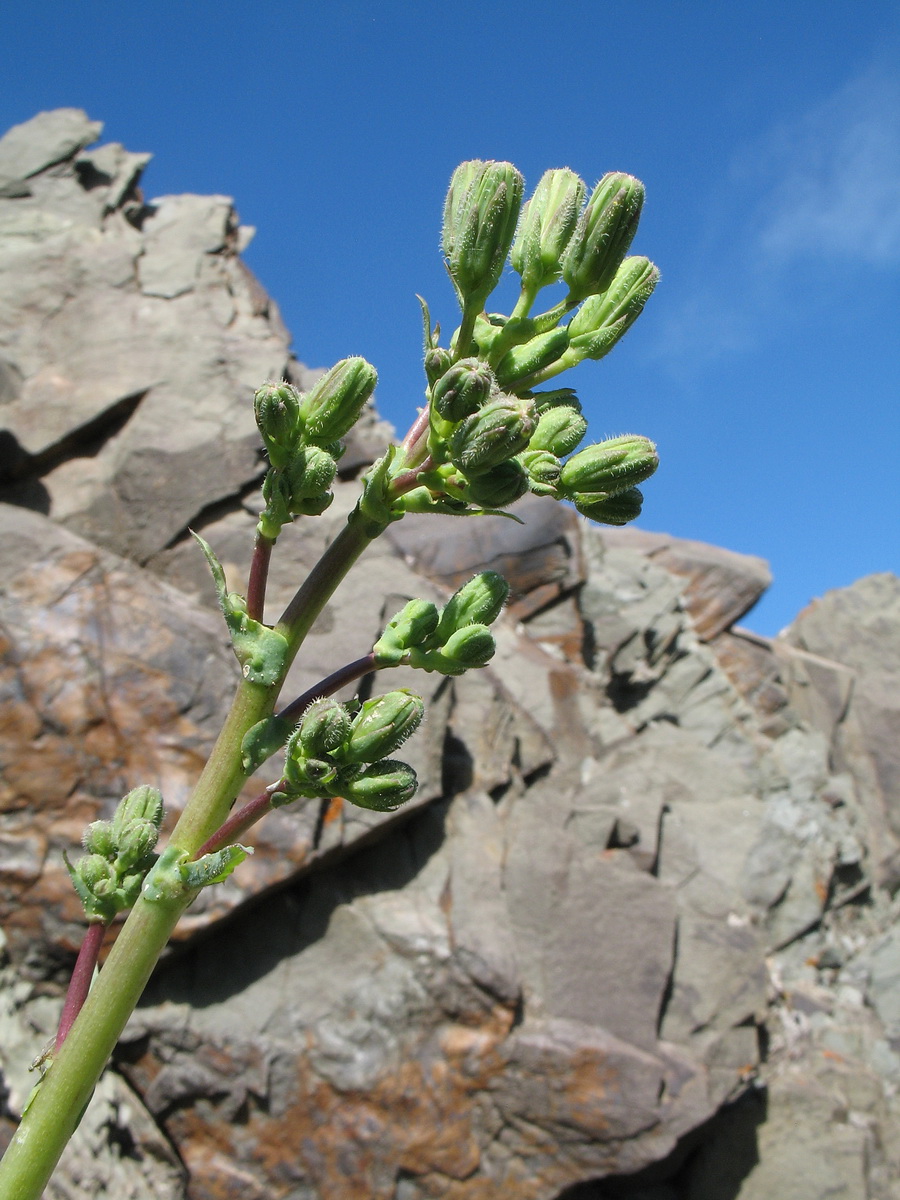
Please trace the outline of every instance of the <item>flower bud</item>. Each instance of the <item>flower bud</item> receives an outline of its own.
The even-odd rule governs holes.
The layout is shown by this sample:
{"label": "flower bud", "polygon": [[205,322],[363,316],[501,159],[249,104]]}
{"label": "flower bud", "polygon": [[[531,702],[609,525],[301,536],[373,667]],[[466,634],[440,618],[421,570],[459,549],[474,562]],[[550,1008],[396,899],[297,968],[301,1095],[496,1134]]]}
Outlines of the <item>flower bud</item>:
{"label": "flower bud", "polygon": [[284,477],[290,497],[289,504],[291,513],[296,513],[300,502],[318,497],[329,490],[336,474],[336,462],[328,452],[316,445],[308,445],[298,450],[284,471]]}
{"label": "flower bud", "polygon": [[300,416],[307,438],[319,444],[331,442],[345,435],[355,424],[366,402],[373,394],[377,381],[377,371],[361,357],[350,357],[340,361],[326,373],[300,401]]}
{"label": "flower bud", "polygon": [[158,830],[161,825],[163,816],[163,804],[161,794],[157,789],[147,786],[139,786],[127,794],[118,805],[111,822],[112,839],[116,847],[120,845],[122,834],[133,821],[150,821]]}
{"label": "flower bud", "polygon": [[529,395],[539,416],[553,408],[564,406],[572,408],[578,413],[582,413],[582,407],[573,388],[561,388],[556,390],[530,392]]}
{"label": "flower bud", "polygon": [[297,445],[300,431],[300,399],[298,391],[288,383],[283,382],[278,384],[268,384],[256,391],[254,398],[254,411],[258,427],[267,453],[273,467],[282,467],[289,461]]}
{"label": "flower bud", "polygon": [[148,858],[155,848],[159,835],[159,830],[153,822],[148,820],[136,820],[129,823],[120,837],[115,866],[117,871],[121,873],[127,871]]}
{"label": "flower bud", "polygon": [[494,386],[494,377],[489,367],[478,358],[466,358],[459,361],[449,368],[432,387],[432,405],[443,419],[455,423],[475,413],[487,400]]}
{"label": "flower bud", "polygon": [[528,478],[530,490],[536,495],[557,495],[557,488],[561,467],[560,459],[554,454],[545,450],[533,450],[529,449],[519,456],[519,460],[526,472]]}
{"label": "flower bud", "polygon": [[113,858],[116,852],[116,844],[113,839],[111,821],[98,820],[89,824],[86,828],[82,837],[82,843],[85,850],[90,854],[97,854],[107,858]]}
{"label": "flower bud", "polygon": [[659,280],[660,274],[657,267],[645,257],[633,256],[624,260],[605,294],[589,297],[567,325],[571,348],[581,351],[580,358],[599,359],[606,355],[636,320]]}
{"label": "flower bud", "polygon": [[486,571],[476,575],[453,594],[443,608],[435,636],[435,644],[443,646],[456,631],[475,625],[484,626],[492,624],[502,611],[509,594],[509,584],[498,572]]}
{"label": "flower bud", "polygon": [[541,415],[534,433],[529,443],[529,451],[550,451],[552,455],[560,458],[572,452],[583,439],[587,431],[587,422],[576,409],[565,405],[560,405],[550,409]]}
{"label": "flower bud", "polygon": [[394,752],[416,730],[424,714],[424,703],[420,697],[405,689],[398,689],[380,697],[366,701],[353,721],[347,748],[340,760],[344,763],[373,763]]}
{"label": "flower bud", "polygon": [[261,535],[273,541],[278,537],[283,526],[292,520],[290,487],[282,471],[270,469],[264,478],[262,486],[262,495],[266,506],[259,518],[258,530]]}
{"label": "flower bud", "polygon": [[106,858],[98,854],[90,854],[80,858],[75,866],[75,872],[90,892],[99,897],[105,897],[115,890],[116,880],[113,868]]}
{"label": "flower bud", "polygon": [[611,494],[628,489],[648,478],[658,467],[658,458],[655,445],[647,438],[636,435],[625,435],[586,447],[566,461],[560,473],[560,489],[569,499],[576,493],[596,493]]}
{"label": "flower bud", "polygon": [[452,365],[452,356],[449,350],[440,346],[430,348],[426,351],[424,359],[424,366],[429,385],[433,385]]}
{"label": "flower bud", "polygon": [[333,698],[323,698],[312,703],[306,710],[302,718],[296,735],[292,740],[292,745],[299,748],[303,755],[312,758],[320,758],[341,746],[350,734],[351,719],[345,706]]}
{"label": "flower bud", "polygon": [[448,448],[451,461],[469,476],[480,474],[513,457],[527,446],[535,427],[533,407],[530,401],[507,396],[501,396],[483,406],[480,410],[457,425],[450,436]]}
{"label": "flower bud", "polygon": [[335,794],[334,788],[338,775],[337,765],[329,760],[303,756],[298,746],[296,752],[289,741],[284,765],[284,777],[296,794],[311,797],[327,797]]}
{"label": "flower bud", "polygon": [[613,172],[603,177],[594,190],[580,218],[562,260],[562,277],[569,286],[569,301],[603,292],[607,289],[630,246],[637,229],[644,198],[644,184],[630,175]]}
{"label": "flower bud", "polygon": [[496,378],[500,387],[510,389],[519,381],[524,380],[558,360],[569,347],[568,327],[562,326],[539,335],[522,345],[513,347],[500,361],[496,369]]}
{"label": "flower bud", "polygon": [[499,509],[512,504],[528,491],[528,478],[521,464],[515,458],[500,463],[487,472],[476,476],[467,482],[466,495],[471,502],[484,508]]}
{"label": "flower bud", "polygon": [[367,767],[350,779],[342,781],[341,793],[347,801],[359,807],[377,811],[393,811],[412,798],[418,786],[416,774],[412,767],[396,760],[385,759]]}
{"label": "flower bud", "polygon": [[437,608],[433,602],[420,599],[412,599],[388,623],[384,632],[373,648],[373,652],[380,666],[398,665],[402,660],[407,650],[414,646],[421,645],[437,628],[439,618]]}
{"label": "flower bud", "polygon": [[328,491],[320,495],[307,498],[295,498],[292,503],[292,514],[298,516],[319,516],[330,506],[334,499],[334,492]]}
{"label": "flower bud", "polygon": [[480,307],[498,282],[514,235],[523,193],[524,178],[510,163],[474,160],[460,165],[453,174],[445,204],[442,245],[449,272],[457,290],[462,306],[473,305]]}
{"label": "flower bud", "polygon": [[455,665],[460,669],[458,673],[468,669],[484,666],[493,657],[496,647],[494,636],[485,624],[469,624],[452,634],[443,647],[441,654],[444,661]]}
{"label": "flower bud", "polygon": [[584,516],[598,522],[615,526],[622,526],[635,519],[640,515],[643,499],[642,493],[635,487],[610,495],[587,493],[577,493],[571,497],[577,510]]}
{"label": "flower bud", "polygon": [[560,278],[562,257],[575,230],[586,189],[584,181],[568,168],[545,171],[532,197],[523,208],[510,254],[511,265],[521,276],[524,288],[529,292],[534,292]]}

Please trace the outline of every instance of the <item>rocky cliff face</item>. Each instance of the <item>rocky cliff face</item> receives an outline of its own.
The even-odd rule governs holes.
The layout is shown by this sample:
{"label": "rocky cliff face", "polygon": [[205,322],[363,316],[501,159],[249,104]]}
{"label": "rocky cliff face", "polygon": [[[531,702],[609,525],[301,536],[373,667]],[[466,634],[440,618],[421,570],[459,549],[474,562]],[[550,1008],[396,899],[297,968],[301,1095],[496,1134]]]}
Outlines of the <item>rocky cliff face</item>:
{"label": "rocky cliff face", "polygon": [[[429,724],[409,746],[423,785],[413,804],[392,815],[318,804],[267,817],[252,860],[189,912],[95,1098],[51,1194],[80,1199],[104,1186],[122,1197],[272,1200],[541,1200],[629,1196],[652,1200],[816,1200],[827,1195],[880,1200],[899,1194],[900,948],[895,900],[900,824],[900,580],[879,575],[816,602],[774,644],[734,627],[769,581],[761,561],[652,533],[598,530],[557,505],[535,502],[522,506],[524,524],[406,518],[336,595],[292,679],[298,691],[370,646],[384,619],[412,595],[441,597],[481,566],[503,570],[515,591],[491,668],[457,680],[429,680]],[[238,258],[245,236],[227,197],[141,198],[137,180],[148,157],[96,142],[101,128],[74,109],[39,116],[0,139],[0,471],[0,704],[0,917],[5,935],[0,1014],[4,1125],[8,1134],[31,1085],[26,1067],[51,1032],[82,928],[60,855],[132,785],[156,784],[177,813],[217,732],[236,672],[188,523],[214,544],[238,587],[246,574],[261,472],[248,396],[265,377],[310,378],[292,356],[274,305]],[[288,597],[356,500],[358,471],[388,433],[373,414],[345,457],[333,509],[284,532],[271,585],[272,610]]]}

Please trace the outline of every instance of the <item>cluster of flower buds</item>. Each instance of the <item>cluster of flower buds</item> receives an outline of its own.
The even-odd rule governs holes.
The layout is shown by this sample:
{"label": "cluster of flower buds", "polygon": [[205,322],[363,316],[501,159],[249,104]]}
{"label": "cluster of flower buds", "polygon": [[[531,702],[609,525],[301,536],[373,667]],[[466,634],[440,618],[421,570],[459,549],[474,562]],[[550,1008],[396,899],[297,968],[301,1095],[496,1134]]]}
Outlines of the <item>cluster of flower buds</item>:
{"label": "cluster of flower buds", "polygon": [[494,637],[489,627],[498,617],[508,597],[509,587],[503,577],[494,572],[482,572],[456,591],[440,610],[432,601],[412,599],[390,621],[373,650],[378,667],[405,665],[446,675],[461,675],[468,669],[482,667],[490,661],[496,649]]}
{"label": "cluster of flower buds", "polygon": [[73,866],[65,859],[72,882],[90,921],[109,923],[119,911],[132,907],[137,900],[144,879],[157,860],[155,848],[163,815],[163,805],[160,793],[154,788],[143,786],[130,791],[119,804],[111,820],[98,820],[88,826],[83,836],[83,846],[86,852]]}
{"label": "cluster of flower buds", "polygon": [[254,402],[256,421],[271,465],[263,484],[263,496],[266,506],[260,517],[258,529],[261,535],[274,542],[282,527],[298,515],[318,515],[326,509],[333,499],[331,488],[336,472],[336,464],[343,450],[340,440],[352,427],[375,390],[377,378],[376,370],[362,358],[352,357],[340,361],[305,394],[287,383],[267,384],[256,392]]}
{"label": "cluster of flower buds", "polygon": [[[640,437],[614,439],[575,453],[588,431],[581,407],[571,388],[541,393],[540,385],[585,360],[605,357],[637,318],[660,277],[657,268],[643,256],[626,257],[637,228],[644,199],[644,186],[632,176],[613,172],[602,178],[585,203],[586,184],[567,167],[546,172],[530,200],[522,206],[523,179],[510,163],[473,161],[461,165],[452,177],[444,212],[443,249],[464,317],[448,348],[439,346],[426,321],[426,371],[429,403],[428,464],[420,474],[420,488],[408,491],[402,503],[408,511],[502,509],[528,492],[571,500],[585,516],[619,525],[639,514],[641,497],[635,486],[655,471],[657,459],[654,445]],[[484,302],[497,283],[507,256],[521,279],[520,297],[511,316],[481,312]],[[545,313],[529,315],[539,290],[560,281],[569,287],[565,297]]]}
{"label": "cluster of flower buds", "polygon": [[390,757],[417,728],[424,714],[424,704],[420,697],[405,689],[399,689],[358,704],[344,704],[332,698],[319,699],[309,707],[287,743],[284,776],[275,803],[286,803],[298,797],[342,797],[357,806],[378,811],[392,811],[410,799],[416,791],[417,779],[412,767]]}

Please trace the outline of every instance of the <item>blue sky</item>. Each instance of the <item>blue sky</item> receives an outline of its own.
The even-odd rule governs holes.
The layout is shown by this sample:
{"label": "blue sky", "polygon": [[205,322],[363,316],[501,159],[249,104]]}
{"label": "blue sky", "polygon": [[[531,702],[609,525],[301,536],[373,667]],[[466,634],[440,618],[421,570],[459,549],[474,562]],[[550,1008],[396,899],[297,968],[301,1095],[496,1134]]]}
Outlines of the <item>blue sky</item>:
{"label": "blue sky", "polygon": [[640,321],[608,359],[579,368],[575,381],[596,438],[633,430],[658,441],[663,465],[646,490],[642,526],[763,556],[772,564],[776,582],[744,624],[773,635],[815,596],[873,571],[900,571],[897,468],[900,440],[900,8],[877,0],[727,4],[672,2],[548,4],[334,0],[330,3],[148,0],[142,5],[7,0],[0,11],[0,125],[4,129],[43,109],[77,105],[105,124],[104,138],[155,154],[144,178],[147,196],[190,191],[233,195],[243,222],[259,229],[245,257],[280,305],[300,358],[314,366],[361,353],[379,367],[379,407],[403,432],[421,396],[419,291],[446,328],[455,324],[454,300],[437,252],[441,204],[451,170],[464,157],[510,159],[534,185],[546,167],[570,165],[592,183],[608,169],[641,176],[649,196],[634,251],[653,257],[664,276]]}

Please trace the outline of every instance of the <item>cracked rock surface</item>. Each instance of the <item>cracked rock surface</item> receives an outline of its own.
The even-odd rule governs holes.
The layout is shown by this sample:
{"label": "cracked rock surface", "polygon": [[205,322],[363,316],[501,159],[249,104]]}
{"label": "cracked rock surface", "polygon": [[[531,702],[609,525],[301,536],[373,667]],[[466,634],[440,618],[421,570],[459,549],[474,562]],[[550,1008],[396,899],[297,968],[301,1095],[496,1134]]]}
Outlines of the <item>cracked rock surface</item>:
{"label": "cracked rock surface", "polygon": [[[335,804],[285,807],[258,826],[255,855],[190,909],[132,1021],[48,1196],[77,1200],[105,1193],[163,1200],[585,1200],[627,1196],[642,1200],[887,1200],[900,1194],[897,1088],[900,1083],[900,926],[894,893],[900,880],[900,580],[883,574],[821,598],[773,643],[735,625],[770,581],[762,560],[645,531],[596,529],[559,504],[530,499],[517,509],[524,523],[410,517],[394,526],[330,602],[287,684],[292,696],[369,648],[386,620],[413,595],[439,601],[479,568],[503,570],[513,587],[491,667],[454,680],[391,672],[389,684],[423,691],[429,720],[405,749],[423,784],[413,802],[392,815]],[[248,400],[265,377],[314,378],[293,356],[276,308],[238,257],[246,236],[227,197],[142,197],[137,183],[148,156],[96,143],[101,126],[76,109],[38,115],[0,140],[0,710],[1,1132],[8,1138],[35,1079],[27,1069],[51,1034],[83,927],[62,861],[84,828],[140,782],[162,788],[172,824],[216,735],[238,673],[189,524],[215,546],[233,588],[245,587],[262,468]],[[274,560],[268,600],[275,616],[356,503],[360,473],[391,433],[372,410],[347,449],[331,510],[283,531]]]}

